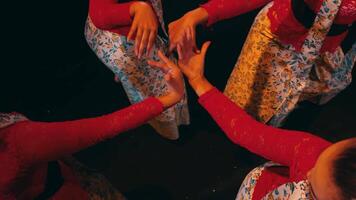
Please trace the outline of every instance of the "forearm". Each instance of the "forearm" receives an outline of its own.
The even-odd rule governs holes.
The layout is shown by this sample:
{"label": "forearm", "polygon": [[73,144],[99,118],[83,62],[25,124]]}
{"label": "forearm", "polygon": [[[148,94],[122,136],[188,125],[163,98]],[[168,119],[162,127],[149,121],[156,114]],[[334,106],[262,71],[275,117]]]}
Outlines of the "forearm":
{"label": "forearm", "polygon": [[248,12],[258,8],[266,4],[272,0],[209,0],[208,2],[200,6],[203,8],[207,11],[208,15],[208,21],[207,25],[209,26],[219,21],[231,18]]}
{"label": "forearm", "polygon": [[205,8],[199,7],[186,13],[185,16],[186,16],[192,19],[194,27],[200,24],[206,24],[208,20],[208,13]]}
{"label": "forearm", "polygon": [[207,79],[203,76],[204,77],[198,77],[189,80],[189,83],[195,92],[199,97],[204,94],[206,93],[214,88]]}
{"label": "forearm", "polygon": [[289,166],[298,154],[299,155],[299,148],[314,148],[317,152],[321,151],[324,147],[330,144],[326,141],[308,133],[297,131],[292,131],[275,128],[256,121],[245,112],[215,88],[200,96],[199,103],[205,108],[231,141],[239,145],[260,156],[278,163]]}
{"label": "forearm", "polygon": [[93,118],[70,121],[62,122],[53,122],[49,123],[41,122],[24,122],[13,125],[7,129],[7,142],[14,152],[17,152],[24,163],[33,163],[58,159],[62,156],[74,153],[106,139],[114,137],[120,133],[136,127],[144,123],[150,119],[161,113],[163,109],[162,104],[156,98],[149,98],[142,102],[116,112],[104,116]]}

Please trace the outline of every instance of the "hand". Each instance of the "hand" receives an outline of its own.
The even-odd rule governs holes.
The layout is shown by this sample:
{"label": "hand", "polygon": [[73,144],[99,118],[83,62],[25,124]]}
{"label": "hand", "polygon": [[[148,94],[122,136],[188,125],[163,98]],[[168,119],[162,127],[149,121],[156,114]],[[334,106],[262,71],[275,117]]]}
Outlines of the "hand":
{"label": "hand", "polygon": [[[179,44],[178,47],[178,52],[183,52],[178,54],[179,55],[179,59],[178,63],[179,67],[185,76],[187,77],[190,84],[197,94],[199,96],[210,90],[213,86],[207,81],[204,75],[205,56],[209,46],[210,46],[210,41],[204,43],[201,50],[198,52],[193,52],[191,48],[192,44],[192,42],[187,41],[182,48]],[[180,49],[183,48],[186,47],[189,49]]]}
{"label": "hand", "polygon": [[159,50],[158,55],[162,62],[151,61],[153,60],[148,61],[148,64],[154,67],[156,67],[162,70],[165,74],[164,78],[167,82],[168,86],[168,94],[164,96],[159,97],[157,98],[161,101],[165,108],[171,107],[173,105],[180,101],[183,97],[184,93],[184,83],[183,76],[178,67],[178,66],[171,61],[160,51]]}
{"label": "hand", "polygon": [[206,10],[202,8],[198,8],[185,14],[184,16],[177,20],[169,24],[168,28],[169,30],[169,35],[170,43],[169,52],[171,52],[176,48],[178,44],[183,45],[183,40],[185,39],[194,41],[194,46],[193,47],[195,51],[197,48],[195,43],[196,41],[196,35],[195,30],[197,25],[206,22],[208,18],[208,14]]}
{"label": "hand", "polygon": [[130,8],[130,13],[134,18],[133,22],[130,29],[128,36],[128,40],[132,40],[132,36],[136,34],[135,43],[135,53],[140,59],[143,54],[145,50],[147,55],[149,54],[154,44],[157,35],[158,25],[157,19],[155,14],[151,6],[148,3],[139,1],[132,4]]}

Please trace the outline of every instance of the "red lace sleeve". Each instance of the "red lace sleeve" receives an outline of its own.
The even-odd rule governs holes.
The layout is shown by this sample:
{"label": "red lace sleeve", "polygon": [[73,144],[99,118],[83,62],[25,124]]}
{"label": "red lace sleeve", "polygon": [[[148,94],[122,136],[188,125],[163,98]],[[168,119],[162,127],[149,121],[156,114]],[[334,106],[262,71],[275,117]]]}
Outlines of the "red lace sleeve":
{"label": "red lace sleeve", "polygon": [[121,3],[116,0],[90,0],[89,3],[89,15],[94,25],[100,29],[107,30],[108,30],[121,26],[127,26],[131,24],[132,22],[131,17],[129,12],[131,4],[135,1]]}
{"label": "red lace sleeve", "polygon": [[120,133],[136,127],[144,123],[162,112],[163,106],[156,98],[149,98],[144,101],[113,113],[104,116],[93,118],[62,122],[37,122],[27,121],[17,123],[2,130],[5,137],[8,150],[18,156],[23,164],[32,164],[57,159],[64,155],[68,155],[90,146],[106,139],[111,138]]}
{"label": "red lace sleeve", "polygon": [[[305,170],[313,166],[315,161],[319,155],[330,143],[320,138],[305,132],[286,130],[272,127],[256,121],[240,108],[215,88],[200,97],[199,102],[203,106],[222,129],[231,141],[267,159],[290,167],[295,176],[299,176],[298,173],[305,175]],[[298,171],[293,171],[294,168]]]}
{"label": "red lace sleeve", "polygon": [[234,17],[240,15],[258,8],[270,2],[272,0],[209,0],[208,2],[200,6],[203,8],[208,12],[208,21],[207,25],[209,26],[213,24],[218,21]]}

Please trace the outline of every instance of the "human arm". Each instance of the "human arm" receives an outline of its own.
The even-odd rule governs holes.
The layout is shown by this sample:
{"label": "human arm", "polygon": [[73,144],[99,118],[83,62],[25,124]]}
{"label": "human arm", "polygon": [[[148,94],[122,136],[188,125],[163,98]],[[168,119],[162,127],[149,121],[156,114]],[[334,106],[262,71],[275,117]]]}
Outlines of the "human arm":
{"label": "human arm", "polygon": [[270,0],[237,0],[239,1],[233,0],[210,0],[206,3],[201,5],[201,8],[203,8],[208,12],[207,26],[209,26],[219,21],[231,18],[248,12],[258,8],[272,1]]}
{"label": "human arm", "polygon": [[[215,88],[214,88],[200,95],[199,102],[216,122],[231,141],[266,159],[288,166],[295,164],[301,166],[298,166],[299,171],[305,172],[307,169],[303,170],[303,168],[309,168],[315,161],[319,155],[330,143],[323,139],[306,132],[286,130],[266,125],[257,121]],[[300,163],[303,158],[304,163]],[[305,159],[307,154],[308,159]]]}
{"label": "human arm", "polygon": [[163,109],[162,103],[157,99],[150,97],[142,102],[128,107],[113,113],[99,117],[61,122],[41,122],[27,121],[17,123],[3,130],[7,136],[5,141],[9,150],[16,154],[24,165],[31,165],[35,163],[48,161],[58,159],[64,155],[71,154],[95,144],[106,139],[114,137],[120,133],[136,127],[144,123],[159,114]]}
{"label": "human arm", "polygon": [[114,137],[120,133],[141,125],[147,121],[161,113],[163,109],[168,108],[181,100],[184,94],[184,85],[182,76],[179,71],[172,75],[166,75],[171,78],[167,81],[168,87],[168,91],[166,95],[155,98],[150,97],[142,102],[104,116],[93,118],[62,122],[36,122],[30,121],[24,122],[20,122],[1,130],[1,136],[5,136],[4,143],[6,143],[7,149],[19,159],[23,165],[31,165],[35,163],[48,161],[57,159],[64,155],[68,155],[107,139]]}
{"label": "human arm", "polygon": [[[185,55],[186,59],[180,59],[178,63],[180,68],[187,78],[191,86],[200,98],[199,99],[200,104],[205,108],[231,141],[267,159],[280,163],[280,164],[290,166],[294,164],[298,165],[298,172],[305,172],[304,168],[309,168],[316,159],[322,150],[331,144],[322,139],[311,134],[299,131],[293,131],[275,128],[256,121],[244,111],[215,88],[210,83],[204,76],[204,61],[209,43],[204,43],[200,53],[190,52],[190,55]],[[308,163],[298,162],[299,158]],[[186,50],[182,52],[188,53]]]}

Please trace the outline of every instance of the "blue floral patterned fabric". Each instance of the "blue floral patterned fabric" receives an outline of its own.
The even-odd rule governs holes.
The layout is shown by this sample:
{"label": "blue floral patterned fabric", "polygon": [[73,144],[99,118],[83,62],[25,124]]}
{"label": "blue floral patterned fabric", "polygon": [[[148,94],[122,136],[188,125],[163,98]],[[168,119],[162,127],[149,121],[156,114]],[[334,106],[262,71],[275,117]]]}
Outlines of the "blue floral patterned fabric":
{"label": "blue floral patterned fabric", "polygon": [[[311,190],[310,184],[307,180],[303,180],[299,182],[289,182],[281,185],[271,191],[262,198],[262,200],[314,200]],[[261,175],[266,168],[276,166],[280,166],[280,165],[272,162],[268,162],[256,168],[251,171],[245,178],[239,189],[238,193],[235,200],[252,200],[255,187]]]}
{"label": "blue floral patterned fabric", "polygon": [[[144,56],[140,59],[137,58],[134,53],[134,43],[127,40],[126,36],[124,36],[108,31],[98,29],[91,21],[90,17],[88,17],[85,29],[85,33],[86,39],[91,49],[95,52],[98,57],[116,76],[123,86],[126,93],[131,103],[136,103],[141,101],[150,96],[161,96],[167,93],[167,85],[163,74],[160,70],[150,67],[146,61],[150,59],[155,60],[159,60],[157,54],[158,50],[165,52],[167,52],[167,41],[158,35],[152,51],[149,56]],[[187,104],[187,97],[185,96],[178,104],[166,110],[159,116],[149,122],[156,130],[159,134],[168,139],[175,139],[179,138],[178,127],[181,124],[189,124],[189,114]],[[157,0],[152,0],[151,4],[157,15],[160,23],[165,33],[162,14],[161,1]],[[171,56],[172,61],[176,59]]]}

